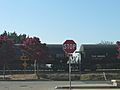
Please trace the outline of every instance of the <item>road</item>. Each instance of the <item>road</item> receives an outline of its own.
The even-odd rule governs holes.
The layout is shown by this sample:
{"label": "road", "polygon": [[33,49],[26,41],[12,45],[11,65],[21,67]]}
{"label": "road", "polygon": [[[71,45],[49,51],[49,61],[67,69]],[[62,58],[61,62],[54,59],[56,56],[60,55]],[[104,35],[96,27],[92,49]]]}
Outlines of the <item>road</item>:
{"label": "road", "polygon": [[[56,90],[55,88],[56,86],[69,85],[69,82],[67,81],[0,81],[0,90]],[[88,84],[95,85],[100,84],[103,85],[101,84],[111,85],[109,81],[108,82],[104,81],[75,81],[71,83],[73,84],[71,85],[81,85]],[[70,89],[56,89],[58,90],[68,90]],[[105,90],[103,89],[91,89],[94,90]],[[115,89],[104,89],[107,90],[117,90]],[[74,90],[82,90],[80,89],[71,89]],[[90,90],[88,89],[82,89],[85,90]]]}

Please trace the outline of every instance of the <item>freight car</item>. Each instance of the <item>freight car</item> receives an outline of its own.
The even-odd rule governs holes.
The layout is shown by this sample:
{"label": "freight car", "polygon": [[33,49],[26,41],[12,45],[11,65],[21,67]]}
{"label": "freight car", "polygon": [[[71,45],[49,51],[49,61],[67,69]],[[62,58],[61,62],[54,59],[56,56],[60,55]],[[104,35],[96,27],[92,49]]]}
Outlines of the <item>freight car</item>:
{"label": "freight car", "polygon": [[96,44],[83,44],[83,46],[82,44],[80,48],[81,60],[81,71],[89,70],[91,71],[95,71],[97,69],[120,69],[120,59],[117,59],[117,47],[114,43],[114,45],[110,45]]}
{"label": "freight car", "polygon": [[69,60],[64,51],[63,48],[62,44],[47,44],[49,55],[48,61],[50,61],[45,63],[50,64],[51,64],[51,67],[54,71],[59,70],[67,70],[68,69],[68,65],[67,64],[68,60]]}
{"label": "freight car", "polygon": [[[47,57],[45,59],[39,58],[39,62],[37,62],[37,65],[39,70],[43,70],[50,69],[55,71],[60,70],[64,70],[68,69],[68,64],[67,66],[68,58],[65,53],[63,49],[63,48],[62,44],[46,44],[47,49],[48,50],[44,52],[47,52],[47,55],[43,54],[45,56],[43,57]],[[26,56],[29,56],[29,52],[28,52],[24,50],[20,50],[19,49],[22,49],[20,48],[19,47],[17,51],[19,50],[20,53],[21,53],[21,56],[23,52]],[[35,60],[33,60],[29,57],[30,60],[26,62],[30,65],[31,64],[33,66],[34,66],[34,62],[33,61]],[[50,67],[47,67],[47,65],[50,65]],[[30,67],[32,68],[30,69],[34,69],[34,67]],[[21,64],[19,63],[21,62],[17,63],[17,64]],[[31,52],[30,55],[32,55]],[[19,55],[18,57],[20,57]]]}

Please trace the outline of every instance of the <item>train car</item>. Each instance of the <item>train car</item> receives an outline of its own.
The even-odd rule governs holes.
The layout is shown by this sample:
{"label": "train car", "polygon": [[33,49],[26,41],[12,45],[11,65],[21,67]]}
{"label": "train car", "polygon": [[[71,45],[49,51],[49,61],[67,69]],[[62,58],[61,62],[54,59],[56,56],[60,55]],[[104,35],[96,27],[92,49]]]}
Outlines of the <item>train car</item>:
{"label": "train car", "polygon": [[[44,51],[48,53],[43,54],[45,58],[46,57],[45,59],[39,58],[39,62],[37,62],[37,64],[39,68],[40,69],[44,70],[49,69],[51,69],[55,71],[60,70],[65,70],[67,68],[67,64],[68,58],[65,53],[63,49],[63,48],[62,44],[46,44],[47,49],[46,50],[48,51]],[[17,53],[19,49],[19,53],[21,53],[21,56],[23,52],[25,55],[25,56],[30,56],[31,55],[31,52],[30,55],[29,54],[29,52],[25,51],[26,50],[21,50],[21,48],[17,48],[16,47]],[[27,61],[28,65],[32,64],[30,65],[34,66],[34,62],[33,61],[35,60],[33,60],[29,57],[30,60]],[[51,65],[51,68],[48,68],[47,66],[48,64]],[[20,55],[19,55],[17,55],[19,59]],[[34,67],[31,68],[33,69]],[[21,62],[23,62],[22,60]],[[19,64],[18,62],[17,64]],[[45,55],[46,54],[48,55]]]}
{"label": "train car", "polygon": [[115,45],[111,45],[95,44],[83,44],[83,46],[82,44],[80,48],[81,60],[81,70],[83,71],[87,70],[94,71],[97,69],[120,69],[120,59],[117,59],[117,51],[116,47],[118,47],[114,44]]}
{"label": "train car", "polygon": [[51,64],[52,69],[55,70],[66,70],[67,68],[67,64],[68,60],[69,60],[64,51],[63,48],[62,44],[47,44],[49,54],[49,58],[48,58],[49,60],[50,61],[46,63]]}

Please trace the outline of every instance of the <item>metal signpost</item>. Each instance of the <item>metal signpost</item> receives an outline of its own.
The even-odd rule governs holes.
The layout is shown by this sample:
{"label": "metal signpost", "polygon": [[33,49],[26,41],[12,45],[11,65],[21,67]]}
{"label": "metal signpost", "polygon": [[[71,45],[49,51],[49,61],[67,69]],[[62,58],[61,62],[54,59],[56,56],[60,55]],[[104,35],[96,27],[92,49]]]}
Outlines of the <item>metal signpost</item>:
{"label": "metal signpost", "polygon": [[72,54],[76,49],[76,43],[72,40],[66,40],[63,44],[63,49],[65,52],[65,53],[69,55],[69,76],[70,88],[69,89],[71,90],[71,66]]}

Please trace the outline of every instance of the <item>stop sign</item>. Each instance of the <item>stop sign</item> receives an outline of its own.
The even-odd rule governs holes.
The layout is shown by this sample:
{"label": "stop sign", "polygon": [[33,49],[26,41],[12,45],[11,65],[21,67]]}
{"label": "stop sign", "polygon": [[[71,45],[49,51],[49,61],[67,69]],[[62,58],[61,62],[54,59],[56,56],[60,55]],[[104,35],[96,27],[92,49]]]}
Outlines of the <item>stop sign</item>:
{"label": "stop sign", "polygon": [[63,44],[63,50],[67,53],[73,53],[76,49],[76,43],[72,40],[66,40]]}

